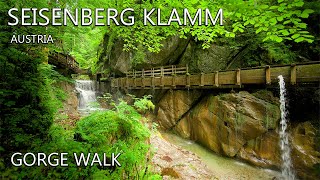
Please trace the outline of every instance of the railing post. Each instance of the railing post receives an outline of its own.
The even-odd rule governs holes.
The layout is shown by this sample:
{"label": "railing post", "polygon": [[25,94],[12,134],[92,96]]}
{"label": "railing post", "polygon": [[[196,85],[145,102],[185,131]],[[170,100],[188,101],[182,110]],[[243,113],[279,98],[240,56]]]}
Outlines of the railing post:
{"label": "railing post", "polygon": [[126,88],[129,89],[129,83],[128,80],[129,82],[128,76],[128,72],[126,72]]}
{"label": "railing post", "polygon": [[236,85],[242,86],[241,85],[241,70],[239,69],[237,69],[236,74]]}
{"label": "railing post", "polygon": [[186,87],[189,88],[190,88],[190,75],[188,74],[186,74],[186,84],[187,82]]}
{"label": "railing post", "polygon": [[176,76],[175,71],[176,71],[175,66],[172,66],[172,87],[175,88],[176,88],[175,81]]}
{"label": "railing post", "polygon": [[133,70],[133,76],[134,80],[133,78],[134,82],[134,88],[136,88],[136,72],[137,71]]}
{"label": "railing post", "polygon": [[295,85],[296,83],[296,73],[297,69],[295,64],[292,64],[291,67],[291,74],[290,72],[291,76],[290,81],[292,85]]}
{"label": "railing post", "polygon": [[200,85],[201,87],[204,86],[204,74],[205,73],[201,72],[200,77]]}
{"label": "railing post", "polygon": [[154,75],[154,68],[152,68],[152,82],[151,82],[153,90],[155,88]]}
{"label": "railing post", "polygon": [[111,87],[113,90],[114,86],[114,79],[112,77],[111,82]]}
{"label": "railing post", "polygon": [[146,87],[145,86],[145,82],[144,84],[145,79],[143,78],[145,78],[144,73],[144,69],[142,69],[142,79],[141,77],[142,81],[142,88]]}
{"label": "railing post", "polygon": [[187,71],[189,71],[188,66],[187,64],[186,67],[186,74],[190,73]]}
{"label": "railing post", "polygon": [[164,87],[164,81],[163,83],[164,74],[164,70],[162,65],[161,67],[161,73],[160,74],[161,78],[160,76],[161,87]]}
{"label": "railing post", "polygon": [[172,70],[172,76],[174,73],[174,66],[173,64],[171,68]]}
{"label": "railing post", "polygon": [[119,79],[117,78],[114,80],[116,81],[116,85],[115,88],[118,88],[119,86]]}
{"label": "railing post", "polygon": [[270,66],[268,66],[270,65],[266,66],[265,74],[266,78],[266,84],[269,85],[271,84],[271,75]]}
{"label": "railing post", "polygon": [[219,71],[216,71],[214,77],[215,75],[215,79],[214,83],[216,87],[219,87]]}

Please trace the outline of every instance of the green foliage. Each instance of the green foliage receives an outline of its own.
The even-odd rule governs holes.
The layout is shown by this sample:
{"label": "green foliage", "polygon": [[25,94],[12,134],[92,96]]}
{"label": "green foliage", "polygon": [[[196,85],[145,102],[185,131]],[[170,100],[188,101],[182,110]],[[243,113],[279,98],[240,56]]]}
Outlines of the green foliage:
{"label": "green foliage", "polygon": [[136,100],[134,103],[134,107],[140,112],[144,112],[148,110],[154,110],[155,108],[155,106],[150,99],[151,99],[152,96],[150,95],[146,96],[145,96],[141,99]]}
{"label": "green foliage", "polygon": [[[281,42],[284,40],[292,40],[296,42],[300,42],[305,41],[311,43],[314,37],[308,33],[306,23],[302,22],[302,19],[306,18],[315,11],[303,7],[305,1],[301,0],[290,1],[292,0],[271,0],[263,0],[257,1],[251,0],[247,1],[239,0],[224,0],[211,2],[206,0],[194,1],[185,0],[181,1],[172,1],[168,0],[164,1],[143,1],[139,3],[129,0],[115,3],[111,1],[108,3],[109,7],[114,7],[121,9],[131,7],[135,10],[135,24],[132,26],[110,26],[110,32],[116,32],[118,37],[125,41],[124,50],[138,49],[139,45],[143,46],[148,50],[152,52],[158,52],[162,46],[161,41],[172,35],[179,35],[183,38],[187,38],[190,35],[201,41],[204,48],[208,48],[217,38],[222,37],[233,38],[239,35],[247,33],[247,28],[253,28],[256,34],[263,36],[262,41],[270,40],[277,42]],[[221,8],[223,8],[224,26],[215,25],[201,26],[195,25],[179,26],[173,23],[171,26],[164,26],[160,27],[154,26],[144,26],[142,22],[143,15],[142,11],[144,8],[148,9],[157,8],[161,9],[161,19],[165,21],[170,17],[172,8],[176,8],[178,12],[182,12],[184,8],[187,8],[192,16],[196,14],[197,8],[208,8],[214,16],[217,11]],[[182,13],[180,13],[182,21]],[[155,16],[151,18],[155,20]]]}
{"label": "green foliage", "polygon": [[[47,142],[42,144],[35,144],[30,152],[43,152],[47,154],[54,152],[68,152],[68,167],[45,167],[45,166],[29,168],[25,167],[15,168],[17,167],[8,168],[2,173],[3,178],[7,178],[34,179],[40,179],[44,178],[55,179],[81,179],[85,178],[94,179],[118,179],[121,177],[128,179],[159,179],[159,175],[154,175],[146,169],[149,165],[148,159],[152,157],[146,158],[150,147],[146,142],[150,135],[150,132],[145,125],[140,122],[141,116],[134,108],[122,101],[116,106],[116,110],[112,111],[111,110],[96,112],[80,120],[76,125],[75,130],[64,130],[61,126],[55,125],[51,126]],[[113,153],[121,153],[118,159],[122,167],[110,168],[102,168],[97,163],[93,166],[84,167],[86,166],[77,167],[73,159],[73,153],[90,153],[98,152],[101,160],[105,152],[107,156]]]}
{"label": "green foliage", "polygon": [[135,52],[134,56],[132,60],[133,61],[132,63],[134,67],[144,62],[146,62],[145,58],[145,54],[144,49],[141,44],[139,46],[138,44],[137,50]]}

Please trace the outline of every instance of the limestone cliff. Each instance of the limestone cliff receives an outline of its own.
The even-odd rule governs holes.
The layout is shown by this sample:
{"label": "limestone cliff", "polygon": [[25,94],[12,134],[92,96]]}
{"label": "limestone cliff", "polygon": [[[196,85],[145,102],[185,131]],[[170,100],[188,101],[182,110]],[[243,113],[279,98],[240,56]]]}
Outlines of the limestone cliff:
{"label": "limestone cliff", "polygon": [[[278,125],[280,118],[280,112],[277,98],[273,96],[271,92],[266,91],[262,91],[253,94],[243,91],[236,93],[229,93],[218,95],[208,94],[199,100],[199,92],[189,94],[185,91],[170,91],[160,100],[158,114],[156,119],[164,129],[172,129],[181,136],[187,138],[194,140],[215,152],[226,156],[239,158],[257,166],[277,169],[281,169],[281,154],[279,144]],[[316,177],[314,167],[320,163],[320,152],[316,150],[315,138],[316,136],[316,130],[310,122],[303,122],[290,127],[290,141],[292,145],[292,154],[291,154],[296,172],[299,176],[305,179],[311,179]]]}

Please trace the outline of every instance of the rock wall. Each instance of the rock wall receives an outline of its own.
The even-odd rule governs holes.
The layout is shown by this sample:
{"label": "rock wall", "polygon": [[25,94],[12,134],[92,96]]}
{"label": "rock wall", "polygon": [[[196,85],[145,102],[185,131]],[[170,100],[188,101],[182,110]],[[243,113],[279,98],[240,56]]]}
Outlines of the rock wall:
{"label": "rock wall", "polygon": [[[199,98],[201,93],[197,91],[190,94],[186,91],[177,90],[175,91],[167,92],[159,102],[159,109],[156,119],[162,128],[167,129],[172,129],[181,136],[187,138],[194,140],[215,152],[229,157],[233,157],[241,159],[257,166],[277,169],[281,169],[281,153],[279,145],[278,125],[280,118],[280,113],[278,99],[274,97],[271,92],[266,91],[262,91],[252,94],[244,91],[237,93],[229,93],[218,95],[208,94]],[[315,166],[320,163],[320,152],[316,150],[316,146],[315,139],[317,131],[311,123],[307,121],[290,127],[290,141],[292,145],[292,151],[291,155],[293,160],[294,168],[297,174],[304,179],[314,179],[316,176],[314,169]]]}
{"label": "rock wall", "polygon": [[[234,52],[230,48],[226,46],[212,45],[207,49],[203,49],[202,46],[190,38],[184,39],[179,38],[179,36],[172,36],[162,41],[163,45],[158,53],[152,53],[145,49],[139,49],[144,53],[143,57],[144,61],[140,60],[138,64],[133,64],[135,57],[139,55],[138,51],[131,51],[129,52],[123,51],[124,44],[122,40],[115,40],[111,47],[105,47],[104,52],[100,57],[100,63],[103,63],[102,69],[112,68],[110,69],[116,76],[120,76],[124,74],[124,73],[133,69],[149,69],[156,66],[175,65],[179,64],[184,65],[188,64],[190,71],[195,72],[210,72],[218,70],[222,70],[226,68],[231,56]],[[105,37],[105,41],[108,42],[109,36]],[[109,48],[112,51],[107,52]]]}
{"label": "rock wall", "polygon": [[64,108],[60,109],[60,113],[63,113],[69,116],[70,117],[78,117],[78,105],[79,103],[77,93],[75,89],[75,85],[71,83],[66,82],[62,82],[56,85],[61,88],[66,94],[66,98],[64,102],[63,103],[63,107]]}

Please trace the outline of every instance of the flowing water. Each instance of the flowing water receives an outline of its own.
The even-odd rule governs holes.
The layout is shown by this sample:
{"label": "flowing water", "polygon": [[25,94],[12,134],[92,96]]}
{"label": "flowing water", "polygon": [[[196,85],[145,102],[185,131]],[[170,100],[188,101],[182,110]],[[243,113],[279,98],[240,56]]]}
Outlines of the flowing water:
{"label": "flowing water", "polygon": [[281,179],[281,173],[277,171],[267,169],[263,169],[252,166],[237,160],[220,156],[209,150],[199,145],[193,141],[184,139],[178,136],[171,133],[167,133],[161,132],[162,136],[168,141],[174,144],[192,152],[199,156],[202,160],[208,167],[218,179],[224,180],[237,179],[247,179],[251,180],[266,179]]}
{"label": "flowing water", "polygon": [[288,123],[287,125],[288,120],[287,119],[288,113],[286,109],[286,92],[284,79],[282,75],[280,75],[279,77],[278,75],[280,90],[280,108],[281,112],[280,131],[279,130],[280,142],[281,153],[282,163],[282,175],[284,179],[292,180],[296,178],[293,171],[291,158],[290,154],[291,148],[290,150],[289,139],[289,134],[287,133],[287,129]]}
{"label": "flowing water", "polygon": [[76,80],[76,89],[80,94],[79,99],[79,103],[78,108],[80,113],[83,114],[87,114],[91,111],[97,109],[94,104],[97,101],[96,94],[95,84],[94,81],[88,80]]}

